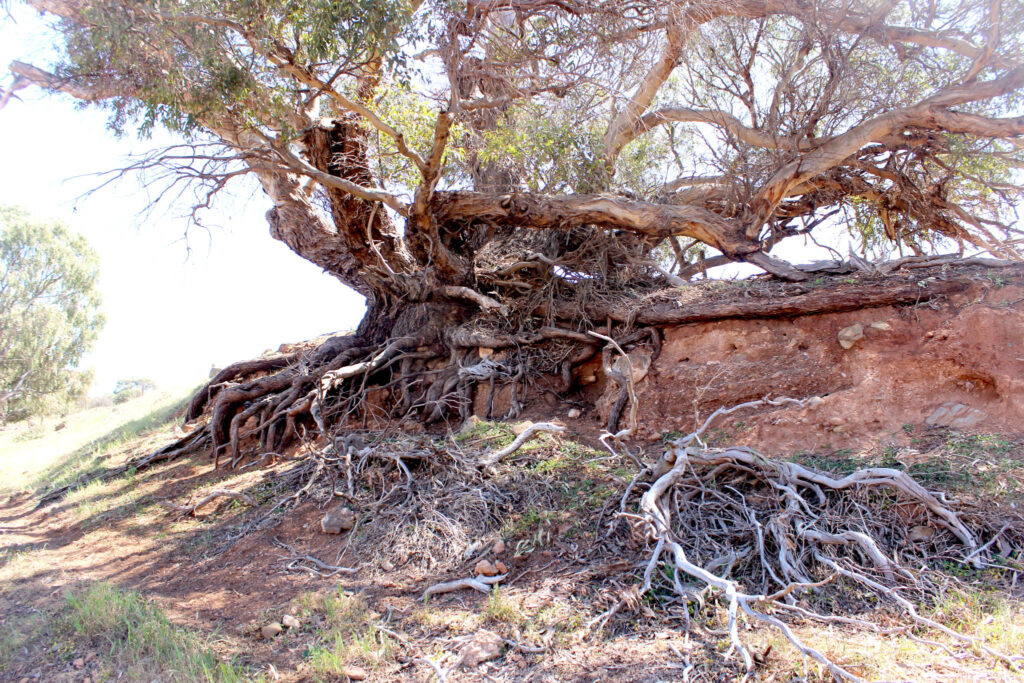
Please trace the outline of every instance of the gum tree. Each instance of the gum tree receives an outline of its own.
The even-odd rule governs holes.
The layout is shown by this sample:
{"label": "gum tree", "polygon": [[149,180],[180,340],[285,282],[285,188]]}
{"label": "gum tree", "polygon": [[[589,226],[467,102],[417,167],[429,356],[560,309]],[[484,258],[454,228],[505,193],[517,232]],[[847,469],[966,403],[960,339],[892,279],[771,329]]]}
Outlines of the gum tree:
{"label": "gum tree", "polygon": [[89,375],[76,369],[81,357],[92,345],[104,321],[99,309],[97,256],[83,237],[71,233],[61,224],[33,220],[24,211],[11,207],[0,207],[0,420],[22,419],[45,413],[64,405],[88,388]]}
{"label": "gum tree", "polygon": [[[722,0],[603,2],[568,0],[499,0],[480,2],[227,0],[162,3],[115,0],[27,0],[54,21],[61,57],[47,68],[15,61],[3,103],[23,87],[38,86],[105,108],[116,131],[164,126],[184,137],[181,145],[136,161],[134,169],[152,171],[167,184],[191,183],[201,210],[227,184],[241,177],[254,178],[273,205],[266,216],[272,236],[367,298],[367,315],[354,335],[330,339],[315,350],[237,364],[221,372],[192,402],[189,417],[212,412],[208,437],[219,456],[248,436],[273,451],[315,424],[322,431],[365,410],[366,389],[381,386],[385,417],[434,422],[469,412],[477,385],[513,384],[511,415],[522,383],[538,371],[556,378],[560,393],[572,388],[575,367],[601,350],[596,331],[621,343],[657,343],[658,327],[687,319],[657,294],[718,263],[746,261],[785,281],[806,279],[806,270],[769,255],[775,244],[792,236],[830,234],[837,224],[855,235],[866,259],[895,253],[920,259],[952,248],[986,251],[1003,259],[1020,259],[1013,210],[1021,195],[1016,175],[1021,163],[1024,5],[957,0],[846,3],[835,0]],[[864,290],[878,304],[909,294]],[[486,357],[495,348],[509,349],[500,363]],[[607,425],[614,432],[622,400]]]}

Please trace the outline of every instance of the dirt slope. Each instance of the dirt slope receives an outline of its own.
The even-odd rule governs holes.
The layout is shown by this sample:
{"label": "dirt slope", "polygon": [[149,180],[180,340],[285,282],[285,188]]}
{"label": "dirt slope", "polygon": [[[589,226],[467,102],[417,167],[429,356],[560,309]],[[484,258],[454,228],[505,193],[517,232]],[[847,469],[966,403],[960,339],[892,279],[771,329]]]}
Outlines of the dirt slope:
{"label": "dirt slope", "polygon": [[[661,353],[637,387],[641,438],[654,439],[671,430],[686,431],[717,408],[769,395],[802,398],[819,395],[824,401],[810,409],[781,409],[745,418],[728,435],[735,442],[778,454],[892,446],[909,445],[914,426],[951,426],[978,432],[1018,432],[1024,422],[1024,286],[982,276],[968,291],[929,305],[864,309],[857,311],[765,320],[730,320],[687,325],[666,330]],[[605,417],[614,397],[599,380],[588,393],[601,420]],[[841,330],[861,325],[863,337],[847,350],[838,342]]]}

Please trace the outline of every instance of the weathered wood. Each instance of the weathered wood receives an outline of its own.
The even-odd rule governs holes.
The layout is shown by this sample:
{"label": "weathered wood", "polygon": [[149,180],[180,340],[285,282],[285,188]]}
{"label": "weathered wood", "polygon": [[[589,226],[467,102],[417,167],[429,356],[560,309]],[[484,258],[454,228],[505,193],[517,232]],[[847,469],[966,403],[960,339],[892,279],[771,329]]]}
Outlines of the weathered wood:
{"label": "weathered wood", "polygon": [[[585,314],[592,319],[610,319],[617,322],[629,322],[650,325],[680,325],[728,319],[747,319],[793,317],[814,314],[841,312],[882,306],[914,304],[966,290],[971,283],[966,277],[948,280],[914,281],[874,281],[845,285],[834,285],[797,295],[711,302],[686,303],[660,302],[646,306],[590,304],[584,307]],[[556,318],[569,319],[579,316],[579,308],[556,301],[551,310],[546,305],[537,311],[544,314],[552,310]]]}
{"label": "weathered wood", "polygon": [[186,410],[184,421],[188,422],[198,418],[203,412],[206,406],[219,392],[224,383],[240,377],[250,377],[255,374],[283,369],[295,362],[299,356],[297,352],[262,358],[253,359],[234,363],[221,370],[206,384],[194,394]]}

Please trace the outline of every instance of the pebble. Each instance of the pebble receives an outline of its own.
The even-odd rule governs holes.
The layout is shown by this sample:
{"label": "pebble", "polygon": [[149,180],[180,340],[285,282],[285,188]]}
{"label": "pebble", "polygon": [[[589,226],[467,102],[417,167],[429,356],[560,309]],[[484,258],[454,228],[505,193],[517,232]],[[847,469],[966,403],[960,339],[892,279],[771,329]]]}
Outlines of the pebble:
{"label": "pebble", "polygon": [[494,576],[500,573],[497,567],[488,560],[481,560],[475,565],[474,569],[475,575]]}
{"label": "pebble", "polygon": [[324,533],[333,534],[338,534],[353,528],[355,524],[355,513],[349,508],[345,506],[339,506],[327,512],[321,520],[321,526]]}
{"label": "pebble", "polygon": [[282,619],[282,625],[287,628],[292,629],[298,629],[301,625],[300,621],[292,615],[285,615]]}
{"label": "pebble", "polygon": [[579,408],[573,408],[568,411],[567,416],[571,419],[575,419],[581,417],[582,412]]}
{"label": "pebble", "polygon": [[489,631],[481,631],[463,646],[460,659],[463,666],[475,667],[484,662],[500,656],[504,643],[503,639],[498,635]]}
{"label": "pebble", "polygon": [[272,639],[284,630],[282,625],[278,622],[274,622],[261,627],[261,634],[263,638],[268,640]]}
{"label": "pebble", "polygon": [[506,546],[503,540],[499,540],[493,545],[492,552],[497,555],[504,553],[506,549]]}
{"label": "pebble", "polygon": [[840,345],[845,349],[851,349],[858,341],[864,337],[864,329],[862,324],[858,323],[842,329],[838,334],[838,340]]}

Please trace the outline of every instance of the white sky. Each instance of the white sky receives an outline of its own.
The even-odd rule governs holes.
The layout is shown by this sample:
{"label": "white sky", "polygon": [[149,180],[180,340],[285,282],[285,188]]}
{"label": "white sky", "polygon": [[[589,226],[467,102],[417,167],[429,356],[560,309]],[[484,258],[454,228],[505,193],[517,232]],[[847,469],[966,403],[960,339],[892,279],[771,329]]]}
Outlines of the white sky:
{"label": "white sky", "polygon": [[[124,166],[125,156],[157,145],[151,143],[117,139],[106,128],[106,117],[97,109],[78,109],[69,98],[25,89],[0,112],[0,204],[21,205],[38,217],[62,219],[88,239],[101,258],[100,286],[107,323],[94,348],[82,365],[95,371],[94,393],[108,393],[119,378],[150,377],[163,389],[193,385],[205,379],[210,368],[253,357],[269,348],[356,326],[363,313],[363,299],[271,237],[264,215],[270,204],[260,192],[248,192],[219,204],[208,216],[212,231],[192,230],[186,250],[184,207],[161,208],[147,218],[139,216],[149,201],[132,179],[79,200],[81,195],[99,183],[95,177],[71,178]],[[0,18],[0,75],[13,58],[45,65],[48,37],[44,27],[21,6],[11,8],[19,22]]]}

